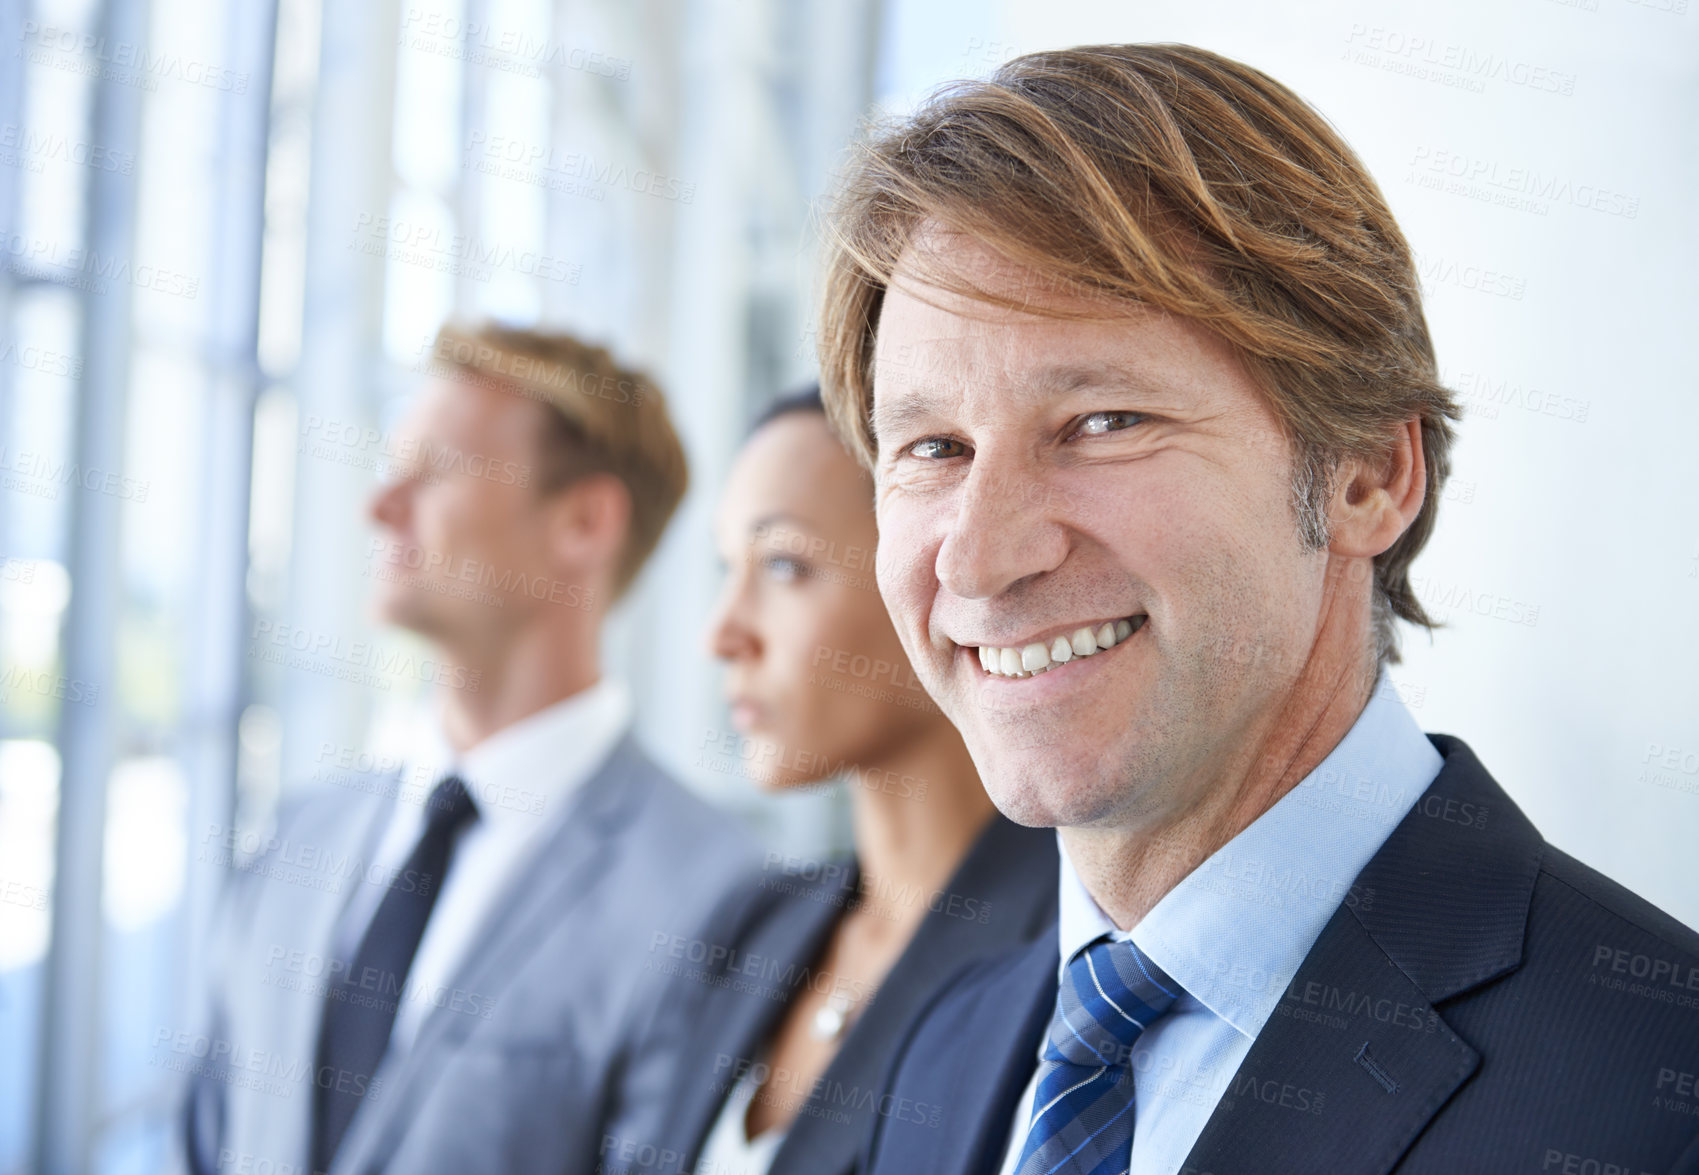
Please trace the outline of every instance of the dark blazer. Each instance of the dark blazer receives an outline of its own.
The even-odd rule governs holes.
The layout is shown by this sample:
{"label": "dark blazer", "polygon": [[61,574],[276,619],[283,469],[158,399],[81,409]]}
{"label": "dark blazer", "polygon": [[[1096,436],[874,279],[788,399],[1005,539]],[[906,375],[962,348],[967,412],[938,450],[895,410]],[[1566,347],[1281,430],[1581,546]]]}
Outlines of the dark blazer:
{"label": "dark blazer", "polygon": [[[693,976],[676,980],[622,1084],[602,1137],[603,1171],[674,1175],[691,1169],[744,1064],[761,1062],[790,999],[804,982],[830,982],[814,970],[831,931],[857,891],[859,872],[852,858],[801,873],[776,867],[722,904],[702,935],[709,964]],[[995,815],[940,895],[915,895],[930,906],[907,947],[848,1031],[838,1052],[793,1121],[771,1167],[772,1175],[836,1175],[854,1171],[879,1108],[880,1085],[904,1026],[944,980],[965,962],[1041,938],[1053,942],[1059,860],[1053,830],[1023,828]],[[795,1097],[803,1091],[787,1084],[783,1092]]]}
{"label": "dark blazer", "polygon": [[[1183,1168],[1186,1175],[1341,1175],[1580,1172],[1596,1175],[1691,1175],[1699,1170],[1699,936],[1632,894],[1547,844],[1459,739],[1429,736],[1445,758],[1441,774],[1358,877],[1353,892],[1374,894],[1373,902],[1340,907],[1325,928],[1226,1090]],[[894,1116],[879,1119],[868,1162],[872,1175],[997,1173],[1016,1113],[1056,998],[1058,947],[1052,939],[973,967],[933,1001],[906,1033],[887,1085],[895,1096],[947,1107],[936,1128]]]}

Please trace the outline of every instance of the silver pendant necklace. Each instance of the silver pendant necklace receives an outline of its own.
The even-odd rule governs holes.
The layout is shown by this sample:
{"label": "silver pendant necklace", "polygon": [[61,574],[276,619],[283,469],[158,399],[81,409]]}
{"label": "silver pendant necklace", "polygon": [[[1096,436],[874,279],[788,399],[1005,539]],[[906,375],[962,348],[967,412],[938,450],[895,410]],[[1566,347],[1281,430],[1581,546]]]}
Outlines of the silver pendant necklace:
{"label": "silver pendant necklace", "polygon": [[816,1010],[810,1022],[810,1036],[817,1041],[833,1041],[840,1038],[850,1022],[856,1003],[848,994],[835,990],[829,996],[825,1006]]}

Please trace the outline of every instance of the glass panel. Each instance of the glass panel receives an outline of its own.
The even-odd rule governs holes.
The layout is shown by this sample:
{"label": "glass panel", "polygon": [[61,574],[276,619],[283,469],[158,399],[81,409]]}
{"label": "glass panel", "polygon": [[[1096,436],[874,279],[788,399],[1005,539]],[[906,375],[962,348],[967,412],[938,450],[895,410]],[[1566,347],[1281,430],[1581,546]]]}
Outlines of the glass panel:
{"label": "glass panel", "polygon": [[[60,765],[57,749],[46,739],[4,739],[0,741],[0,1037],[9,1043],[0,1052],[0,1169],[24,1171],[35,1104],[35,1067],[41,1018],[41,970],[50,939],[51,898]],[[6,578],[16,567],[9,562],[0,576],[0,593],[19,581]],[[0,685],[0,703],[10,710],[9,688]]]}
{"label": "glass panel", "polygon": [[61,705],[88,702],[87,685],[66,680],[59,660],[59,631],[71,584],[66,569],[66,521],[79,476],[71,457],[72,420],[82,367],[77,299],[64,287],[79,279],[88,178],[93,167],[125,165],[88,138],[91,86],[76,47],[92,15],[89,4],[37,4],[17,41],[15,57],[23,63],[21,110],[7,129],[0,183],[16,184],[16,219],[0,239],[0,450],[0,1041],[0,1170],[23,1170],[32,1142],[44,959],[51,943],[51,892],[54,869],[60,759],[51,741]]}
{"label": "glass panel", "polygon": [[108,155],[104,145],[90,142],[88,125],[93,83],[79,67],[83,60],[73,48],[84,30],[79,20],[58,21],[37,20],[35,33],[23,36],[23,55],[30,65],[25,74],[23,126],[19,129],[21,233],[7,243],[8,260],[25,273],[36,277],[50,272],[76,272],[86,216],[86,180],[91,160],[98,166],[133,166],[133,159]]}
{"label": "glass panel", "polygon": [[204,371],[199,363],[146,349],[138,354],[132,370],[125,477],[118,488],[126,494],[124,520],[124,593],[118,662],[120,694],[126,720],[134,724],[145,742],[164,737],[167,729],[183,720],[181,697],[186,656],[192,650],[202,481],[202,426],[206,416]]}
{"label": "glass panel", "polygon": [[418,361],[421,339],[429,336],[453,308],[455,271],[482,272],[482,267],[463,238],[458,237],[454,217],[446,203],[439,198],[403,188],[394,194],[387,222],[377,222],[365,228],[359,236],[359,247],[386,257],[384,340],[388,355],[398,364]]}
{"label": "glass panel", "polygon": [[5,514],[0,530],[9,549],[2,554],[65,558],[68,513],[79,474],[74,465],[72,435],[77,383],[84,368],[78,339],[79,311],[75,297],[67,291],[51,287],[34,287],[18,297],[11,330],[0,333],[0,351],[7,355],[12,386],[11,420],[0,420],[0,510]]}
{"label": "glass panel", "polygon": [[282,377],[293,367],[300,351],[306,252],[306,227],[311,158],[313,96],[318,67],[319,11],[313,0],[279,0],[269,145],[266,169],[265,221],[261,271],[259,358],[263,370],[273,377]]}
{"label": "glass panel", "polygon": [[182,960],[179,956],[178,920],[182,916],[187,846],[188,784],[177,761],[164,755],[127,758],[115,767],[108,784],[104,853],[103,908],[106,930],[102,963],[109,979],[102,1031],[104,1080],[113,1111],[103,1133],[98,1170],[107,1173],[163,1169],[169,1129],[162,1096],[176,1087],[177,1075],[155,1067],[160,1056],[148,1046],[160,1027],[176,1024]]}
{"label": "glass panel", "polygon": [[[545,225],[547,206],[546,189],[534,180],[555,177],[534,163],[523,162],[542,153],[548,159],[550,85],[544,78],[494,71],[487,77],[487,125],[492,145],[504,148],[501,157],[517,149],[522,163],[503,166],[514,178],[477,171],[482,217],[475,236],[496,261],[481,268],[471,292],[475,314],[517,321],[533,320],[542,308],[540,281],[572,283],[576,271],[565,261],[547,255]],[[493,142],[498,135],[506,144]]]}
{"label": "glass panel", "polygon": [[0,751],[0,1037],[9,1043],[0,1052],[0,1170],[21,1169],[30,1144],[44,957],[50,941],[50,900],[60,763],[52,744],[61,705],[91,702],[90,684],[68,681],[62,671],[59,636],[71,582],[65,566],[67,514],[77,488],[70,444],[76,389],[82,366],[77,337],[78,309],[74,296],[62,289],[35,286],[18,296],[9,329],[0,329],[0,345],[11,384],[10,419],[0,419],[0,675]]}
{"label": "glass panel", "polygon": [[392,154],[397,177],[403,185],[442,196],[453,191],[459,167],[458,137],[453,131],[461,122],[463,67],[458,53],[444,53],[439,50],[456,44],[432,33],[458,28],[463,18],[458,5],[448,4],[433,10],[428,18],[419,8],[411,8],[402,18],[403,28],[397,56],[395,117]]}

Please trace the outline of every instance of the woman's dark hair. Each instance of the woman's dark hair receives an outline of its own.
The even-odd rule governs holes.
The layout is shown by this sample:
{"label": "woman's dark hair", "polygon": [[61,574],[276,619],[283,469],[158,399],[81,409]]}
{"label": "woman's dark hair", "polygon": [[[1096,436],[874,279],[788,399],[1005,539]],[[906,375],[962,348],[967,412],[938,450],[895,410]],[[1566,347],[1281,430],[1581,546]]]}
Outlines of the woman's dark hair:
{"label": "woman's dark hair", "polygon": [[781,395],[768,405],[755,419],[749,429],[751,435],[778,417],[796,412],[811,412],[825,415],[825,407],[822,399],[820,384],[815,382],[797,390]]}

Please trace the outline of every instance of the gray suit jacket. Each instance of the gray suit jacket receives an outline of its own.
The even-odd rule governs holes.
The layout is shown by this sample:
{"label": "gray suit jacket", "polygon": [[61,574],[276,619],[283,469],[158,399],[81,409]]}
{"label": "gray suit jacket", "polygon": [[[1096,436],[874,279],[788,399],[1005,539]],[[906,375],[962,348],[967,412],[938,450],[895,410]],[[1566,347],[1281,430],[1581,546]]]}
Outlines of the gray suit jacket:
{"label": "gray suit jacket", "polygon": [[[382,1063],[333,1163],[333,1175],[488,1171],[561,1174],[591,1170],[606,1090],[662,986],[664,945],[696,928],[721,896],[757,865],[756,844],[735,820],[691,795],[646,757],[627,735],[573,800],[573,806],[513,878],[477,935],[448,991],[436,994],[411,1049]],[[190,1169],[308,1172],[316,1043],[324,1004],[322,970],[339,916],[385,826],[390,801],[346,792],[313,797],[288,815],[267,853],[233,878],[213,983],[209,1049],[194,1069],[184,1110]]]}
{"label": "gray suit jacket", "polygon": [[[604,1175],[678,1175],[696,1170],[702,1145],[744,1068],[764,1061],[773,1032],[802,983],[826,991],[832,978],[817,969],[826,940],[859,889],[859,868],[852,857],[801,873],[775,868],[724,902],[700,935],[708,947],[704,958],[675,979],[613,1097],[600,1143]],[[771,1165],[772,1175],[846,1175],[853,1170],[876,1120],[882,1116],[931,1118],[943,1107],[896,1103],[882,1097],[884,1079],[907,1022],[948,979],[968,962],[1054,934],[1059,860],[1052,828],[1024,828],[995,815],[940,894],[885,895],[888,900],[924,902],[929,909],[908,945],[843,1040],[842,1046],[818,1081],[806,1087],[774,1076],[775,1091],[788,1099],[806,1097]]]}

